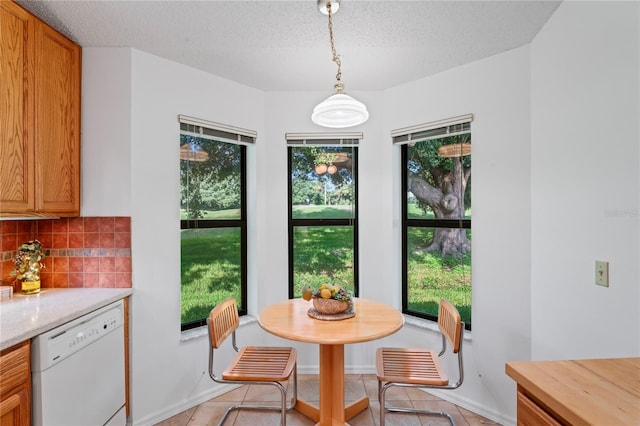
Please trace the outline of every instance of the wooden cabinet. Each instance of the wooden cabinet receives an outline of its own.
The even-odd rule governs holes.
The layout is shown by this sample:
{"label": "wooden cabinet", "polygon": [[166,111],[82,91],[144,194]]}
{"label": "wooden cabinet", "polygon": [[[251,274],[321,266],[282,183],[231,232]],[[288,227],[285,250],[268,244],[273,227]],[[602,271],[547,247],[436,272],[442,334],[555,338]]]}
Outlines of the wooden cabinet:
{"label": "wooden cabinet", "polygon": [[3,162],[0,171],[0,216],[80,216],[80,117],[81,51],[80,47],[13,2],[2,0],[0,5],[0,153]]}
{"label": "wooden cabinet", "polygon": [[0,354],[0,426],[30,426],[31,404],[30,361],[30,343],[28,340],[24,342],[4,350]]}
{"label": "wooden cabinet", "polygon": [[34,92],[30,86],[34,79],[34,41],[35,22],[27,12],[11,2],[0,1],[0,153],[1,162],[0,173],[0,213],[9,212],[29,212],[35,209],[34,195],[35,187],[34,138],[28,137],[33,127],[33,97]]}
{"label": "wooden cabinet", "polygon": [[530,361],[508,362],[505,367],[506,373],[517,382],[517,426],[557,426],[561,425],[586,426],[614,425],[619,426],[640,426],[640,358],[614,358],[612,359],[592,359],[545,361]]}
{"label": "wooden cabinet", "polygon": [[79,216],[80,202],[80,69],[80,47],[67,39],[42,22],[37,22],[36,29],[35,89],[35,129],[36,211],[64,215]]}
{"label": "wooden cabinet", "polygon": [[525,391],[519,388],[517,394],[517,426],[561,426],[561,424],[554,419],[547,411],[526,395]]}

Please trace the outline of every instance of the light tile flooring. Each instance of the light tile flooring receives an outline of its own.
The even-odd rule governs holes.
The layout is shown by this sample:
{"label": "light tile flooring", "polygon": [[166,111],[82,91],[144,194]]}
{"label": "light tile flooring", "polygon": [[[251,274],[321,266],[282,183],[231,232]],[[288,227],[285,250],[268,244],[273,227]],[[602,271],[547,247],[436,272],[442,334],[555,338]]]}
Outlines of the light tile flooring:
{"label": "light tile flooring", "polygon": [[[256,404],[265,404],[274,401],[277,406],[279,399],[279,393],[273,386],[245,385],[195,407],[185,411],[157,424],[156,426],[207,426],[216,424],[229,406],[240,402]],[[391,405],[447,411],[452,414],[458,426],[473,426],[496,425],[498,424],[455,405],[415,388],[396,388],[387,391],[387,405]],[[379,403],[377,395],[377,381],[375,375],[346,375],[345,380],[345,401],[349,403],[367,395],[370,400],[370,407],[348,421],[351,426],[379,426]],[[279,425],[281,413],[273,411],[243,409],[233,411],[227,419],[224,426],[270,426]],[[449,424],[447,420],[438,416],[417,415],[410,413],[386,413],[386,424],[390,426],[426,425],[437,426]],[[317,405],[319,380],[317,375],[298,375],[298,397]],[[291,409],[287,414],[287,426],[312,426],[316,423]]]}

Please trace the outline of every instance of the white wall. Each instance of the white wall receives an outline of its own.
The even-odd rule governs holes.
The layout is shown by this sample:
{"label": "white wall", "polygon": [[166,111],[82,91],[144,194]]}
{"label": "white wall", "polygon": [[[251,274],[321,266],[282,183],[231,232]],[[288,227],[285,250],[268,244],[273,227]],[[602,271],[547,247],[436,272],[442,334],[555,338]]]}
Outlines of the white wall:
{"label": "white wall", "polygon": [[[540,359],[636,356],[640,355],[639,200],[640,188],[639,169],[640,123],[639,94],[639,2],[563,2],[532,43],[532,326],[532,358]],[[594,286],[596,259],[609,261],[610,288]]]}
{"label": "white wall", "polygon": [[[391,129],[473,112],[473,335],[464,343],[466,384],[446,397],[507,425],[515,422],[515,385],[504,373],[505,361],[544,358],[639,355],[638,222],[639,166],[638,133],[638,4],[600,4],[564,2],[533,44],[383,92],[351,93],[368,106],[372,118],[359,129],[365,134],[360,151],[361,295],[400,307],[399,192],[398,149],[390,146]],[[152,424],[221,392],[206,375],[206,335],[180,342],[179,311],[178,113],[257,130],[259,143],[249,151],[250,188],[249,312],[254,315],[262,307],[287,297],[286,210],[286,152],[284,133],[321,131],[309,119],[312,107],[330,93],[309,92],[265,93],[139,51],[127,49],[83,49],[83,215],[132,215],[133,296],[132,305],[132,419],[135,425]],[[375,342],[346,346],[345,363],[348,372],[372,372],[374,347],[384,344],[437,344],[436,334],[409,324],[393,336]],[[604,289],[593,286],[593,261],[597,258],[611,261],[611,288]],[[300,343],[301,372],[314,370],[317,364],[317,347]],[[242,338],[253,343],[276,343],[254,323],[242,327]],[[606,202],[597,205],[596,194]]]}
{"label": "white wall", "polygon": [[131,108],[131,51],[127,48],[115,48],[105,49],[83,48],[82,91],[82,108],[81,185],[81,215],[86,216],[131,216],[131,169],[130,158]]}

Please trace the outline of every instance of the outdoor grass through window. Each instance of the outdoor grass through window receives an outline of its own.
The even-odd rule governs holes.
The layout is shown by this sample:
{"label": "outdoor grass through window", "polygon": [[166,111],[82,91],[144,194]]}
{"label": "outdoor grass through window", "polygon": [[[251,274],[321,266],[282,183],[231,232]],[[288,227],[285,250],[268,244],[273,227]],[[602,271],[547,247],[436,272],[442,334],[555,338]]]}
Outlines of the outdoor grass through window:
{"label": "outdoor grass through window", "polygon": [[[447,299],[457,307],[463,320],[467,324],[471,324],[471,256],[470,252],[461,257],[455,256],[442,256],[436,252],[426,252],[422,251],[426,241],[432,240],[434,228],[409,228],[408,235],[408,310],[427,313],[438,316],[439,302],[441,298]],[[470,240],[470,230],[468,234]]]}
{"label": "outdoor grass through window", "polygon": [[302,289],[307,286],[317,288],[324,283],[340,284],[344,288],[353,292],[354,288],[353,267],[353,228],[347,227],[298,226],[294,230],[294,293],[298,298],[302,293]]}
{"label": "outdoor grass through window", "polygon": [[181,231],[181,283],[181,323],[188,323],[207,317],[212,308],[220,302],[230,297],[240,300],[240,281],[241,277],[240,262],[240,230],[236,228],[211,228],[207,229],[189,229]]}

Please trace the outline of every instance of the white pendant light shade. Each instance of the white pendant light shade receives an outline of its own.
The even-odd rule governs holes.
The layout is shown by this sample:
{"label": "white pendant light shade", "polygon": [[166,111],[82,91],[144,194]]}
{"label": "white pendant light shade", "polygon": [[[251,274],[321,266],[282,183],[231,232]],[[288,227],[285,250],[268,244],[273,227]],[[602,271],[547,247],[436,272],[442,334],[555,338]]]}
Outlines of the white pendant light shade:
{"label": "white pendant light shade", "polygon": [[324,127],[335,128],[343,128],[355,126],[365,122],[369,119],[369,114],[364,104],[344,93],[335,93],[315,107],[312,114],[312,121],[316,124]]}

